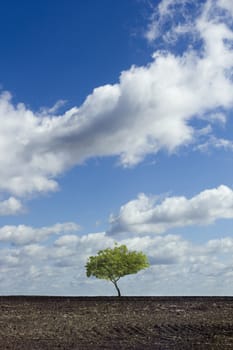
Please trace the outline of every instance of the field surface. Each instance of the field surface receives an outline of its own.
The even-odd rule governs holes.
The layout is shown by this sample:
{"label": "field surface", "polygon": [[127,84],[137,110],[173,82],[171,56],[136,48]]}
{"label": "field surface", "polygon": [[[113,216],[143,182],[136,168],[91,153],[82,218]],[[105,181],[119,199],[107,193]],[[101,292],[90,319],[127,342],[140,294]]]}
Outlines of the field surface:
{"label": "field surface", "polygon": [[0,297],[0,349],[29,350],[47,349],[51,350],[66,349],[70,350],[95,349],[145,349],[176,350],[189,349],[222,350],[233,349],[233,298],[229,297],[96,297],[28,297]]}

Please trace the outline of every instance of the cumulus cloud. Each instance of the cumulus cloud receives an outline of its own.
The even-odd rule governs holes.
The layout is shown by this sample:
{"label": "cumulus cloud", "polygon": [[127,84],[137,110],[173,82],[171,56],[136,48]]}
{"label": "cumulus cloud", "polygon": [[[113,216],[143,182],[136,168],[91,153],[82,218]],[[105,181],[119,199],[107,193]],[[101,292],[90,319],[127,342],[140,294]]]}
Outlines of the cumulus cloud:
{"label": "cumulus cloud", "polygon": [[52,226],[48,227],[35,228],[33,227],[22,225],[17,226],[13,226],[7,225],[0,228],[0,242],[6,242],[18,245],[33,244],[31,243],[39,242],[46,239],[51,235],[58,234],[63,234],[66,232],[76,232],[81,228],[76,224],[71,222],[61,223],[63,224],[58,223]]}
{"label": "cumulus cloud", "polygon": [[228,253],[232,254],[233,252],[233,239],[230,237],[223,237],[225,238],[221,238],[208,241],[208,242],[206,246],[208,251],[212,252],[213,253]]}
{"label": "cumulus cloud", "polygon": [[180,227],[190,225],[203,225],[212,223],[219,219],[223,218],[228,219],[233,218],[233,190],[226,186],[222,185],[217,188],[206,190],[189,199],[183,196],[169,197],[163,200],[162,203],[158,203],[156,197],[149,197],[144,194],[140,194],[137,199],[131,201],[122,206],[120,209],[119,215],[111,217],[111,227],[107,234],[114,235],[124,232],[141,233],[162,233],[169,229],[176,227]]}
{"label": "cumulus cloud", "polygon": [[13,197],[11,197],[6,200],[0,202],[0,216],[9,215],[13,215],[18,214],[23,212],[24,210],[23,204],[17,199]]}
{"label": "cumulus cloud", "polygon": [[[130,237],[118,240],[118,244],[125,244],[132,250],[141,250],[148,255],[151,267],[134,275],[124,277],[119,282],[123,293],[129,295],[227,295],[231,295],[233,285],[232,272],[232,263],[233,243],[231,237],[225,237],[221,239],[208,241],[200,245],[189,242],[178,235],[154,236],[148,235],[144,237]],[[68,232],[53,240],[48,246],[44,241],[28,244],[1,248],[0,267],[1,275],[0,294],[42,294],[65,295],[113,295],[114,291],[110,283],[106,281],[93,278],[88,279],[85,274],[85,264],[89,255],[95,255],[98,250],[114,246],[114,238],[106,236],[105,232],[87,234],[83,236],[77,236]]]}
{"label": "cumulus cloud", "polygon": [[[199,135],[195,123],[195,119],[205,117],[207,125],[213,123],[213,115],[218,107],[222,109],[221,120],[224,120],[224,111],[233,107],[233,85],[231,77],[231,71],[233,67],[233,52],[230,43],[233,39],[232,29],[226,22],[207,6],[212,1],[207,1],[202,13],[192,20],[191,24],[187,21],[202,43],[201,51],[189,48],[181,54],[175,54],[171,52],[158,51],[154,53],[152,61],[147,66],[137,67],[133,66],[120,74],[118,83],[99,87],[93,90],[80,107],[74,107],[61,115],[52,114],[56,108],[35,113],[23,104],[14,105],[9,93],[3,93],[0,97],[0,163],[1,167],[0,180],[0,192],[10,194],[19,198],[58,189],[57,176],[76,164],[80,164],[91,157],[101,156],[118,156],[120,165],[133,166],[140,162],[149,154],[155,154],[161,150],[165,150],[170,153],[197,140]],[[162,1],[159,6],[161,15],[171,8],[171,1]],[[229,2],[222,0],[218,4],[229,10]],[[187,1],[176,1],[185,9]],[[189,25],[185,28],[190,32]]]}

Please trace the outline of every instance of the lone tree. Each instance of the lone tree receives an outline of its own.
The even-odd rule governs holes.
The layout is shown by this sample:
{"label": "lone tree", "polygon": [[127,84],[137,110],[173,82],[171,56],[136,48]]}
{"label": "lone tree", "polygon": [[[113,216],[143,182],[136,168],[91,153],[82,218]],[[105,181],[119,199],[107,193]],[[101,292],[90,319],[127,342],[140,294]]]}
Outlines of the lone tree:
{"label": "lone tree", "polygon": [[118,280],[125,275],[134,274],[143,269],[149,267],[148,258],[144,253],[135,251],[129,251],[125,245],[120,245],[120,247],[116,243],[114,248],[108,248],[104,250],[99,251],[96,256],[90,256],[85,266],[86,268],[86,273],[87,277],[94,276],[100,279],[105,279],[111,281],[114,285],[118,293],[119,298],[121,294],[120,290],[117,284]]}

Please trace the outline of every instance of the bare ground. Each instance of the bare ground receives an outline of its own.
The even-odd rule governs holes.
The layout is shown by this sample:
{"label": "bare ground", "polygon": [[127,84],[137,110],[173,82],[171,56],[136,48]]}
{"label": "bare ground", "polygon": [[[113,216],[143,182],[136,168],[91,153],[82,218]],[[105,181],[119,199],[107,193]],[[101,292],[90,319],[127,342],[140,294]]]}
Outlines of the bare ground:
{"label": "bare ground", "polygon": [[39,350],[45,349],[52,350],[65,349],[69,350],[102,349],[133,349],[140,350],[144,349],[177,350],[187,349],[192,350],[223,350],[233,349],[233,297],[101,297],[49,297],[18,296],[14,297],[0,297],[0,350]]}

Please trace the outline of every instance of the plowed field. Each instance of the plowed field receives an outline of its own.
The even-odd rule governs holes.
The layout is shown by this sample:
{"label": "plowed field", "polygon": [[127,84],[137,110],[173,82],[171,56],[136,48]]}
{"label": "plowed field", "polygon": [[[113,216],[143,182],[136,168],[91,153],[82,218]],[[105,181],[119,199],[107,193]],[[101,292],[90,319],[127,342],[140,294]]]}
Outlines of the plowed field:
{"label": "plowed field", "polygon": [[210,350],[233,349],[233,298],[227,297],[98,297],[0,297],[0,349],[28,350],[47,349],[51,350],[66,349],[70,350],[95,349],[141,349],[180,350],[185,349]]}

